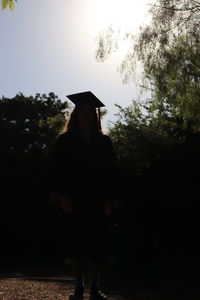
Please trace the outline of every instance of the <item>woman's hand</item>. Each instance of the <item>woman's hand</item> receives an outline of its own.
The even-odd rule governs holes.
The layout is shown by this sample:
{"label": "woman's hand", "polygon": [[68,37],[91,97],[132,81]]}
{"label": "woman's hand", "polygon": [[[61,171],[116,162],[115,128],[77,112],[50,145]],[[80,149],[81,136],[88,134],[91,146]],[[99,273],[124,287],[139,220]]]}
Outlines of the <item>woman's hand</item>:
{"label": "woman's hand", "polygon": [[103,215],[107,217],[111,216],[113,210],[111,201],[107,201],[103,203]]}
{"label": "woman's hand", "polygon": [[63,211],[63,212],[68,213],[72,213],[73,211],[73,206],[71,198],[68,197],[62,194],[60,194],[60,204]]}
{"label": "woman's hand", "polygon": [[73,211],[73,207],[72,200],[68,197],[61,193],[55,193],[53,194],[52,194],[51,198],[51,202],[54,203],[58,203],[60,206],[63,212],[68,213],[72,213]]}

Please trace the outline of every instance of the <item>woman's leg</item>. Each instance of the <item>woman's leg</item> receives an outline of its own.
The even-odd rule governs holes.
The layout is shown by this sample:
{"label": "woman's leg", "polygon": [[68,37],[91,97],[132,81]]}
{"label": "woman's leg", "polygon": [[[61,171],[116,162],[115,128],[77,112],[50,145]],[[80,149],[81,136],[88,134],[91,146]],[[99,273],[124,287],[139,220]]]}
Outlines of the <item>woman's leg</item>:
{"label": "woman's leg", "polygon": [[99,264],[92,261],[90,270],[91,280],[90,298],[90,300],[106,300],[107,298],[107,296],[103,293],[100,290],[100,282],[101,268]]}
{"label": "woman's leg", "polygon": [[99,290],[100,284],[100,269],[97,263],[93,261],[90,264],[90,278],[91,292],[95,292]]}
{"label": "woman's leg", "polygon": [[80,258],[75,258],[74,260],[73,258],[72,266],[75,279],[75,290],[74,295],[80,297],[82,297],[84,292],[84,267],[83,260]]}

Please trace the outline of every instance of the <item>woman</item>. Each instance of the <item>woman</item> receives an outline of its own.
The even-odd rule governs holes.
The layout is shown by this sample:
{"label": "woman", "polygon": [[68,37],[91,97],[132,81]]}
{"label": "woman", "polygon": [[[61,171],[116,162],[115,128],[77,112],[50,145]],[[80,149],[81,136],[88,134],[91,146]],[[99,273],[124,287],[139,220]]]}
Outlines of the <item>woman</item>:
{"label": "woman", "polygon": [[105,106],[90,92],[76,94],[67,96],[75,105],[68,122],[66,132],[60,134],[57,140],[54,154],[53,171],[53,185],[54,193],[59,199],[63,211],[66,217],[71,220],[71,239],[68,238],[68,252],[73,259],[76,285],[74,294],[70,296],[70,300],[76,300],[83,299],[84,289],[84,263],[85,259],[89,259],[91,268],[91,281],[90,300],[97,300],[104,299],[107,297],[100,291],[99,282],[100,268],[108,262],[109,254],[108,230],[109,226],[109,217],[112,212],[112,203],[114,192],[114,186],[116,178],[116,170],[115,157],[111,140],[108,136],[102,133],[100,119],[100,111],[98,115],[96,109]]}

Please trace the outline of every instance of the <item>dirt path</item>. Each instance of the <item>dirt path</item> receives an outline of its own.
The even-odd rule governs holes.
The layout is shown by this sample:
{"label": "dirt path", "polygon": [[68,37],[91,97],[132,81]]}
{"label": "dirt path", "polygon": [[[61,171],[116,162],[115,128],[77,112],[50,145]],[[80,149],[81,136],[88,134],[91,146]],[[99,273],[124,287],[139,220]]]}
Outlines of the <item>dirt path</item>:
{"label": "dirt path", "polygon": [[41,280],[37,278],[37,279],[31,278],[33,279],[27,278],[10,278],[6,279],[0,279],[0,300],[38,300],[42,299],[45,300],[58,299],[62,300],[67,299],[67,295],[71,292],[71,285],[62,283],[62,282],[54,281],[46,279]]}
{"label": "dirt path", "polygon": [[[4,274],[0,274],[0,300],[68,300],[70,294],[73,293],[74,283],[73,278],[62,274],[57,276],[53,275],[42,275],[34,274],[32,275],[24,273],[14,273],[10,274],[8,272]],[[111,289],[105,291],[108,296],[108,300],[171,300],[200,299],[200,279],[182,280],[161,279],[144,281],[144,279],[141,281],[131,279],[128,285],[131,291],[131,297],[126,288],[120,290],[123,281],[115,282]],[[87,285],[86,287],[84,296],[84,300],[89,300],[89,289]],[[111,287],[110,282],[109,280],[109,287]]]}
{"label": "dirt path", "polygon": [[[43,278],[25,277],[27,278],[19,277],[0,279],[0,300],[67,300],[69,296],[73,291],[73,283],[71,278],[56,277],[52,278]],[[110,300],[122,300],[129,299],[123,297],[119,295],[108,295]],[[89,290],[86,286],[85,295],[84,299],[89,299]]]}

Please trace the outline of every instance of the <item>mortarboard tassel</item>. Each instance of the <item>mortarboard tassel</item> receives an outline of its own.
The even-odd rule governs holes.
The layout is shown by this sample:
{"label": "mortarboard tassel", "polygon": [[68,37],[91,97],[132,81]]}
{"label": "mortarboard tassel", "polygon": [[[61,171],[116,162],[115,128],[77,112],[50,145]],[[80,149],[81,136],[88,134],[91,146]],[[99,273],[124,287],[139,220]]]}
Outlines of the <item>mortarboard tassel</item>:
{"label": "mortarboard tassel", "polygon": [[100,132],[102,128],[101,125],[101,118],[100,107],[98,107],[98,120],[99,126]]}

